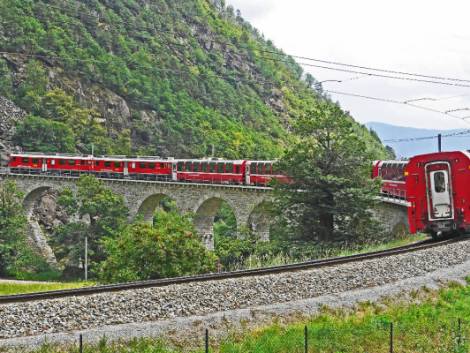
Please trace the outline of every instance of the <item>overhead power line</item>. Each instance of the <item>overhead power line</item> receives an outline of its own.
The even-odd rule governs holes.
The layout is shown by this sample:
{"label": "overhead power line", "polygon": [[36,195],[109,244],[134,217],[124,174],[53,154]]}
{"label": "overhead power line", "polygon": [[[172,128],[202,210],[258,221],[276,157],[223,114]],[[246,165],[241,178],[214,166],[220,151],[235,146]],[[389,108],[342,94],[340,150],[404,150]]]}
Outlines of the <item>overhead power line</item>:
{"label": "overhead power line", "polygon": [[347,67],[367,70],[381,72],[391,74],[396,74],[417,77],[439,80],[449,81],[464,82],[470,83],[470,79],[465,79],[445,77],[444,76],[430,75],[421,74],[395,70],[387,69],[383,69],[370,67],[359,65],[350,64],[328,60],[317,59],[303,56],[291,55],[290,56],[297,59],[317,62],[327,64]]}
{"label": "overhead power line", "polygon": [[[449,86],[470,88],[470,84],[456,83],[440,81],[423,79],[408,77],[404,77],[388,75],[371,73],[361,71],[331,67],[320,65],[304,63],[299,63],[300,65],[309,67],[313,67],[323,69],[336,71],[363,75],[367,75],[373,77],[385,78],[390,79],[417,82],[432,84]],[[266,57],[262,58],[271,59]]]}
{"label": "overhead power line", "polygon": [[[418,141],[429,140],[433,139],[438,138],[438,135],[434,135],[432,136],[414,137],[406,138],[390,139],[384,140],[381,142],[388,143],[392,143],[409,142]],[[465,131],[461,131],[447,134],[441,134],[441,137],[447,137],[445,138],[456,137],[462,137],[466,135],[470,134],[470,130],[463,130]]]}
{"label": "overhead power line", "polygon": [[384,102],[409,106],[414,108],[428,111],[441,114],[450,117],[463,121],[466,123],[470,123],[464,118],[466,117],[461,117],[451,114],[447,112],[414,104],[406,103],[406,101],[401,101],[393,99],[377,97],[370,96],[352,93],[348,92],[344,92],[331,90],[324,90],[328,93],[341,95],[348,96],[365,99]]}

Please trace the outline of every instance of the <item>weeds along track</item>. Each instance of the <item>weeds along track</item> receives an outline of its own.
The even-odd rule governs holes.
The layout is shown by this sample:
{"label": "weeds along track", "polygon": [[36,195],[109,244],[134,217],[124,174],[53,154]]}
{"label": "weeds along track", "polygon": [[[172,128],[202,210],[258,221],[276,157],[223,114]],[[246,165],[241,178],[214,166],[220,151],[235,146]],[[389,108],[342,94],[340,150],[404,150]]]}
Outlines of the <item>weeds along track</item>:
{"label": "weeds along track", "polygon": [[192,276],[133,282],[122,284],[118,284],[104,285],[74,289],[59,290],[26,294],[0,296],[0,304],[20,302],[28,302],[66,297],[83,296],[101,293],[106,293],[130,290],[135,289],[157,287],[163,287],[176,284],[193,283],[245,277],[251,277],[290,272],[326,267],[331,267],[342,264],[351,263],[408,253],[410,253],[454,243],[468,239],[468,237],[460,237],[436,241],[427,240],[411,244],[390,249],[346,256],[315,260],[292,264],[262,268],[229,272],[214,273]]}

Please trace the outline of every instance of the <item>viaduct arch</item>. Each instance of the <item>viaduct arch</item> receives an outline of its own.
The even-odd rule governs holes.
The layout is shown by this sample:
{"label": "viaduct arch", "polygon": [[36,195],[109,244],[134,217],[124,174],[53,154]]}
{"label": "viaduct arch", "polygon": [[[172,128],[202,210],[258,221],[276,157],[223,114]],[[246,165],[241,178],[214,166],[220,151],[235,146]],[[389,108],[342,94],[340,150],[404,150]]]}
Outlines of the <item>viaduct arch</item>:
{"label": "viaduct arch", "polygon": [[[180,212],[193,214],[195,228],[208,249],[214,249],[213,227],[214,219],[223,202],[227,203],[231,208],[237,220],[237,229],[247,227],[257,233],[260,240],[269,241],[269,217],[266,211],[268,205],[272,200],[272,193],[271,188],[243,186],[183,183],[145,181],[127,180],[116,180],[102,179],[106,186],[114,192],[123,196],[128,207],[130,220],[140,215],[147,221],[151,223],[154,212],[166,197],[173,201]],[[45,239],[40,239],[40,231],[38,223],[33,217],[34,205],[47,190],[60,190],[67,187],[75,192],[77,179],[73,177],[32,175],[0,174],[0,179],[9,179],[15,181],[18,187],[26,195],[23,201],[33,232],[35,242],[44,243]]]}

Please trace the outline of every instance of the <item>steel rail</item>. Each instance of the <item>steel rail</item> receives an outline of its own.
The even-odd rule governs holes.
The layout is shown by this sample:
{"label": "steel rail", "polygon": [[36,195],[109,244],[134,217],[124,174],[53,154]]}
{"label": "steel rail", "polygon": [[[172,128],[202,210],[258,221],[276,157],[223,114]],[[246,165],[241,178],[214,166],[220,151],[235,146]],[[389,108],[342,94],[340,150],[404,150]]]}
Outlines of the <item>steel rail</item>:
{"label": "steel rail", "polygon": [[217,273],[162,279],[133,282],[121,284],[102,285],[75,289],[60,290],[44,292],[0,296],[0,305],[10,303],[54,299],[64,297],[84,296],[88,295],[154,287],[163,287],[171,285],[229,279],[234,278],[248,277],[298,271],[337,265],[356,262],[419,251],[436,247],[460,241],[469,238],[463,237],[455,238],[437,241],[427,240],[411,244],[390,249],[346,256],[315,260],[292,264],[245,270]]}

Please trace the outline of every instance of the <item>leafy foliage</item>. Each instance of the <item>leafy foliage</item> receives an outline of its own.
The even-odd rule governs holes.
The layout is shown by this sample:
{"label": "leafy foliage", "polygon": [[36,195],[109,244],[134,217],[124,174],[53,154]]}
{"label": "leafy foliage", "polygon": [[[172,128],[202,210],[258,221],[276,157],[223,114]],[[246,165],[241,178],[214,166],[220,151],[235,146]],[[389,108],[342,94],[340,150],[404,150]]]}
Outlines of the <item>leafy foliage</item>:
{"label": "leafy foliage", "polygon": [[155,213],[155,225],[139,223],[127,226],[116,238],[107,238],[105,242],[107,257],[101,267],[100,276],[102,280],[112,282],[119,282],[170,277],[209,272],[215,269],[215,256],[207,250],[198,238],[189,215],[183,216],[173,211],[167,212],[160,210]]}
{"label": "leafy foliage", "polygon": [[370,211],[378,185],[370,179],[370,161],[373,157],[372,152],[367,146],[364,140],[360,138],[355,130],[353,121],[336,105],[325,101],[319,103],[310,111],[299,118],[294,127],[297,139],[286,153],[281,162],[281,168],[287,171],[291,179],[290,183],[277,186],[279,208],[282,212],[282,216],[290,228],[305,239],[314,239],[331,240],[338,237],[352,238],[367,234],[373,228]]}
{"label": "leafy foliage", "polygon": [[52,152],[61,151],[65,153],[75,152],[75,136],[71,128],[67,125],[63,123],[34,116],[28,116],[25,120],[18,125],[14,137],[14,143],[23,147],[26,151],[45,152]]}
{"label": "leafy foliage", "polygon": [[15,183],[10,181],[0,183],[0,275],[14,276],[19,278],[23,278],[39,271],[46,271],[50,268],[45,262],[31,247],[27,241],[27,221],[21,201],[22,199],[22,194],[17,188]]}
{"label": "leafy foliage", "polygon": [[90,176],[81,176],[78,182],[78,190],[76,195],[69,189],[62,190],[58,202],[72,218],[79,220],[57,227],[51,241],[57,258],[65,269],[66,274],[76,275],[79,270],[80,258],[83,262],[85,237],[87,236],[89,261],[91,272],[95,271],[98,264],[105,259],[103,244],[104,238],[114,238],[127,224],[127,218],[128,210],[124,203],[123,197],[115,194],[104,185],[102,181]]}
{"label": "leafy foliage", "polygon": [[[43,1],[2,0],[0,4],[1,21],[0,26],[0,46],[5,50],[19,52],[25,55],[7,55],[0,63],[0,92],[13,98],[20,105],[34,115],[66,123],[75,133],[76,151],[88,153],[92,142],[100,153],[144,153],[182,157],[200,157],[209,154],[214,144],[217,155],[229,158],[277,158],[290,139],[286,129],[294,118],[322,97],[312,89],[317,83],[310,74],[302,81],[302,69],[294,60],[277,49],[231,7],[220,1],[198,0],[157,0],[145,5],[134,1],[70,1],[65,4]],[[125,99],[132,115],[126,121],[110,118],[102,122],[107,103],[99,102],[101,114],[88,108],[101,99],[106,100],[103,92],[112,92]],[[364,131],[364,136],[380,154],[381,146]],[[16,68],[27,64],[24,74]],[[39,55],[35,61],[30,55]]]}

